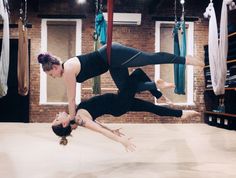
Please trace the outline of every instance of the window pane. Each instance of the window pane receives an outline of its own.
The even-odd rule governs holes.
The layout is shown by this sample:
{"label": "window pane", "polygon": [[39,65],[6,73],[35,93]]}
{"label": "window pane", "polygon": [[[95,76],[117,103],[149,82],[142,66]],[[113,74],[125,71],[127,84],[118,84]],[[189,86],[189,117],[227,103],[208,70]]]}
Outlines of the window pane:
{"label": "window pane", "polygon": [[[163,24],[161,25],[160,34],[160,43],[161,41],[160,47],[160,51],[162,52],[166,52],[173,53],[173,40],[172,33],[173,27],[174,25],[167,24]],[[187,81],[186,79],[185,82],[185,90],[186,94],[184,95],[178,95],[174,93],[174,89],[166,89],[162,91],[164,95],[168,97],[172,102],[177,103],[186,103],[187,101]],[[163,64],[165,65],[160,65],[160,78],[164,79],[166,81],[175,83],[174,82],[174,65],[172,64]],[[181,32],[179,32],[179,40],[181,46]],[[185,71],[185,78],[187,79],[187,74]],[[186,30],[186,35],[187,33],[187,28]]]}
{"label": "window pane", "polygon": [[[73,57],[75,54],[75,48],[76,26],[76,22],[60,21],[48,21],[47,24],[47,43],[48,51],[54,55],[58,56],[63,61],[67,60],[69,58]],[[62,79],[54,79],[50,77],[47,77],[47,101],[50,102],[67,102],[67,98],[65,86],[64,85]]]}

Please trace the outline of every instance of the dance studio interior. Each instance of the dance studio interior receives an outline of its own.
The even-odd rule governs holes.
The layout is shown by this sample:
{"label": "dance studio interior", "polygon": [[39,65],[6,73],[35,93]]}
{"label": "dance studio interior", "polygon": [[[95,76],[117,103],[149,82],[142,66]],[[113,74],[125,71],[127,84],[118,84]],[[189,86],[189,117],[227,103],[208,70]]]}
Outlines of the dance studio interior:
{"label": "dance studio interior", "polygon": [[[164,178],[236,178],[236,33],[236,0],[64,0],[0,0],[0,49],[1,53],[0,64],[0,178]],[[146,76],[145,80],[139,76]]]}

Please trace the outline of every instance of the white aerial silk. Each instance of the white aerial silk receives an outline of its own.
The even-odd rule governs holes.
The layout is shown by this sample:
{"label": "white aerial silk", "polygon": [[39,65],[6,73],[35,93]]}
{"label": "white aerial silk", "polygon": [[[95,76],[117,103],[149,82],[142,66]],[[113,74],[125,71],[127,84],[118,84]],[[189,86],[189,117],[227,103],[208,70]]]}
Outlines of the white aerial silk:
{"label": "white aerial silk", "polygon": [[220,28],[220,34],[219,43],[218,41],[218,37],[217,24],[215,12],[214,7],[212,2],[209,4],[204,15],[207,19],[208,16],[210,18],[209,23],[209,29],[208,46],[208,50],[209,60],[211,75],[211,79],[214,93],[217,95],[221,95],[225,93],[225,84],[227,72],[227,65],[226,60],[227,62],[228,46],[228,22],[227,24],[228,19],[227,6],[228,4],[232,9],[235,5],[232,0],[223,0],[221,13]]}
{"label": "white aerial silk", "polygon": [[236,9],[236,5],[235,2],[231,1],[230,0],[227,4],[229,5],[229,10],[235,10]]}
{"label": "white aerial silk", "polygon": [[9,66],[9,22],[7,9],[4,7],[3,0],[0,0],[0,15],[3,21],[3,32],[2,49],[0,59],[0,98],[6,95],[7,93],[8,88],[7,85],[8,74]]}
{"label": "white aerial silk", "polygon": [[204,14],[205,18],[209,17],[209,25],[208,44],[208,52],[209,60],[211,75],[211,80],[213,88],[214,91],[216,95],[218,95],[225,92],[223,90],[222,88],[221,82],[218,77],[222,75],[220,71],[219,69],[218,71],[220,61],[219,54],[218,36],[217,25],[216,17],[214,8],[213,3],[210,3],[206,9],[206,11]]}
{"label": "white aerial silk", "polygon": [[228,15],[227,5],[228,5],[230,10],[232,10],[236,7],[234,2],[232,1],[234,0],[223,0],[221,13],[220,30],[220,42],[219,46],[220,52],[220,57],[223,59],[227,59],[228,47]]}

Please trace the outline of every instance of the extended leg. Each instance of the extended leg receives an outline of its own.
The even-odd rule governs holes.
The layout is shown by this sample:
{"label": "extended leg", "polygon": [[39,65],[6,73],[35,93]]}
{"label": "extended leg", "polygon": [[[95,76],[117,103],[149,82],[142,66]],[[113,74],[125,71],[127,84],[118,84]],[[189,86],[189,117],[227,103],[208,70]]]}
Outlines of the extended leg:
{"label": "extended leg", "polygon": [[[140,80],[146,83],[139,84],[137,90],[137,92],[141,91],[145,91],[144,90],[140,90],[143,86],[144,88],[143,84],[147,84],[146,85],[150,82],[152,82],[152,81],[146,74],[142,69],[140,72]],[[154,88],[155,89],[151,89],[149,90],[151,94],[157,98],[157,99],[161,97],[162,95],[162,93],[158,90],[156,84]]]}
{"label": "extended leg", "polygon": [[[179,64],[183,64],[185,63],[185,59],[184,57],[180,57],[172,54],[163,52],[153,53],[144,52],[137,49],[125,46],[118,43],[112,43],[111,62],[111,67],[136,67],[148,65],[159,64],[175,63]],[[104,46],[98,50],[103,58],[107,60],[106,50],[106,46]]]}
{"label": "extended leg", "polygon": [[[164,52],[158,52],[154,53],[148,52],[144,52],[137,49],[125,46],[114,42],[113,44],[112,42],[111,63],[111,67],[136,67],[149,65],[160,64],[171,64],[169,63],[183,64],[199,66],[204,66],[203,62],[191,56],[184,57],[176,56],[176,55]],[[98,50],[103,58],[107,60],[106,50],[106,46],[104,46]]]}
{"label": "extended leg", "polygon": [[[129,73],[127,68],[110,68],[109,70],[112,78],[118,88],[118,89],[122,89],[124,87],[125,83],[128,79],[129,77]],[[137,92],[139,92],[149,90],[156,89],[156,85],[155,82],[154,82],[150,80],[151,81],[140,81],[137,88]]]}
{"label": "extended leg", "polygon": [[181,117],[181,119],[187,119],[193,117],[200,116],[200,113],[193,110],[181,110],[173,109],[156,105],[150,102],[135,98],[134,98],[130,104],[130,106],[129,111],[144,112],[148,112],[153,113],[160,116],[168,116],[177,117]]}
{"label": "extended leg", "polygon": [[124,101],[126,100],[130,100],[135,97],[134,96],[137,90],[138,84],[141,82],[143,82],[143,71],[140,69],[136,69],[136,70],[131,73],[131,74],[124,83],[124,84],[118,95],[119,97],[120,98],[124,100]]}
{"label": "extended leg", "polygon": [[[139,92],[149,90],[152,94],[154,96],[158,99],[159,98],[162,96],[161,92],[158,90],[157,90],[155,82],[152,82],[147,75],[143,72],[142,73],[142,78],[138,79],[141,81],[138,84],[136,91],[137,92]],[[125,83],[128,79],[129,77],[129,73],[127,68],[110,68],[110,73],[115,83],[119,90],[120,90],[124,87]]]}
{"label": "extended leg", "polygon": [[160,116],[166,116],[181,117],[183,113],[182,110],[178,110],[165,107],[156,105],[150,102],[146,101],[136,98],[134,98],[130,106],[130,111],[143,112],[148,112],[153,113]]}

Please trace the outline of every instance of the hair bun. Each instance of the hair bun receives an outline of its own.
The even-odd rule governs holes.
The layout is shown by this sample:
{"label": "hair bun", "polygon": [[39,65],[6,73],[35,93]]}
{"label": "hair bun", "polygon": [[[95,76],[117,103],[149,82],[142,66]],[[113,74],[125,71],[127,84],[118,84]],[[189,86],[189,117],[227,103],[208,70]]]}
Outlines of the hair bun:
{"label": "hair bun", "polygon": [[42,64],[47,63],[51,57],[52,56],[48,53],[43,53],[39,54],[37,58],[38,58],[38,62]]}
{"label": "hair bun", "polygon": [[68,141],[66,138],[67,137],[62,137],[60,141],[60,145],[65,145],[63,146],[67,145]]}

